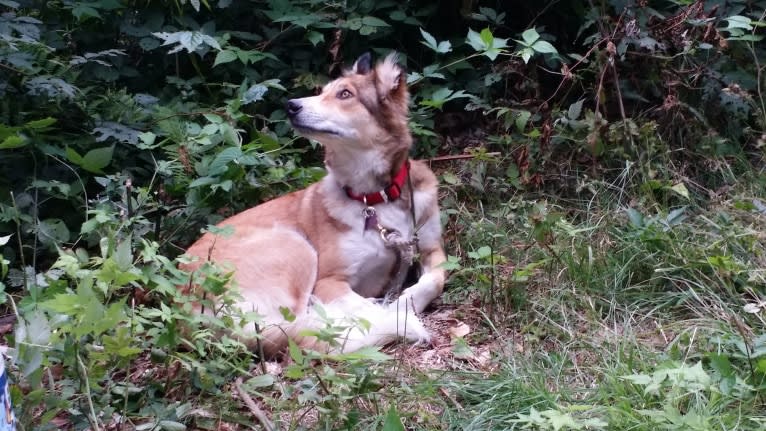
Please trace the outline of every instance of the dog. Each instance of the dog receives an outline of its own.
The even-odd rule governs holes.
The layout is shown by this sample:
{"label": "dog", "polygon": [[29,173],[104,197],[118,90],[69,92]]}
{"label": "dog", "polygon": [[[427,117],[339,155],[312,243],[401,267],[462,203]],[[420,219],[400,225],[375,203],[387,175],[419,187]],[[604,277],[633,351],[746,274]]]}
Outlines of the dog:
{"label": "dog", "polygon": [[[324,147],[327,175],[317,183],[249,209],[223,221],[218,226],[234,228],[234,234],[227,237],[206,233],[185,252],[198,260],[184,267],[193,271],[206,260],[231,265],[242,300],[236,304],[243,312],[256,311],[262,318],[259,341],[267,356],[276,355],[286,347],[288,338],[293,339],[299,346],[329,352],[350,352],[368,346],[380,346],[401,338],[416,342],[428,342],[431,336],[418,316],[443,290],[445,272],[441,265],[445,259],[441,236],[436,177],[425,163],[409,159],[412,137],[407,124],[409,97],[405,74],[394,52],[374,66],[369,54],[362,55],[341,77],[325,85],[319,95],[288,100],[286,107],[288,120],[298,134],[319,142]],[[322,341],[314,335],[328,320],[350,322],[335,344]],[[399,293],[406,273],[416,259],[423,270],[414,284]],[[286,309],[295,318],[285,320]]]}

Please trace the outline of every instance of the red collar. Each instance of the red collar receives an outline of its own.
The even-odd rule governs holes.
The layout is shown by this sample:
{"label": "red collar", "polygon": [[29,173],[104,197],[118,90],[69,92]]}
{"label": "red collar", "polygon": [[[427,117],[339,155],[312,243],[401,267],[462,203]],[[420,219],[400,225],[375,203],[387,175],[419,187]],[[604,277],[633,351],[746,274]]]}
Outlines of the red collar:
{"label": "red collar", "polygon": [[409,161],[405,161],[397,173],[393,176],[391,184],[384,189],[377,192],[362,195],[354,194],[349,186],[344,186],[344,190],[349,198],[365,203],[367,205],[374,205],[385,202],[393,201],[397,199],[401,196],[403,186],[407,178],[409,169]]}

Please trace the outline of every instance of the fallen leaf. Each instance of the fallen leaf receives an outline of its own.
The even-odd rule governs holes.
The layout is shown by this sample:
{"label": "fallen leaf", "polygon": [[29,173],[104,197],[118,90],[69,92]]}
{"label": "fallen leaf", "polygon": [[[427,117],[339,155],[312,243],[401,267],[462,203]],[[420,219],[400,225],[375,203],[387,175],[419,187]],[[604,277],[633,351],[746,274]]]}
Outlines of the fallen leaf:
{"label": "fallen leaf", "polygon": [[458,322],[458,324],[448,329],[450,335],[453,340],[456,338],[464,337],[470,333],[470,327],[463,322]]}

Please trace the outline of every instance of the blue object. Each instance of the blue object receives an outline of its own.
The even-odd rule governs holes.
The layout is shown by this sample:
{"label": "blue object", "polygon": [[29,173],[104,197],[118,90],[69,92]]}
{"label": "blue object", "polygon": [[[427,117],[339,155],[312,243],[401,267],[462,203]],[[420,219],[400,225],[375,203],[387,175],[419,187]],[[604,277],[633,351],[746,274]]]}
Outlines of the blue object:
{"label": "blue object", "polygon": [[6,372],[4,359],[0,353],[0,431],[16,431],[16,421],[12,406],[8,385],[8,376]]}

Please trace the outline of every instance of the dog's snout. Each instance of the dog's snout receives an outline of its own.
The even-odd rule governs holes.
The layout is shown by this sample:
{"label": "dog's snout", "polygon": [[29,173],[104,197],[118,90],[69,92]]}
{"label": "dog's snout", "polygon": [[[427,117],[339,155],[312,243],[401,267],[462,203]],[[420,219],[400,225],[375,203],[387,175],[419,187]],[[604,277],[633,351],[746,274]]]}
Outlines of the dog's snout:
{"label": "dog's snout", "polygon": [[303,108],[300,102],[294,99],[290,99],[292,100],[288,100],[286,107],[287,113],[289,117],[293,117],[297,115],[302,109]]}

